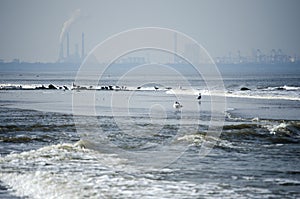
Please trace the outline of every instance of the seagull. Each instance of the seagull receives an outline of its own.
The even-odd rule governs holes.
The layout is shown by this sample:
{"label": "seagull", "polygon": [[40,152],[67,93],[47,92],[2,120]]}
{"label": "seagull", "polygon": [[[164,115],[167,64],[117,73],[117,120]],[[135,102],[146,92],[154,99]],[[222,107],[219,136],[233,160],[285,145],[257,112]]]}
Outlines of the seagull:
{"label": "seagull", "polygon": [[178,109],[182,108],[183,106],[177,101],[175,101],[173,105],[173,108]]}
{"label": "seagull", "polygon": [[197,99],[200,100],[201,100],[201,93],[199,93]]}

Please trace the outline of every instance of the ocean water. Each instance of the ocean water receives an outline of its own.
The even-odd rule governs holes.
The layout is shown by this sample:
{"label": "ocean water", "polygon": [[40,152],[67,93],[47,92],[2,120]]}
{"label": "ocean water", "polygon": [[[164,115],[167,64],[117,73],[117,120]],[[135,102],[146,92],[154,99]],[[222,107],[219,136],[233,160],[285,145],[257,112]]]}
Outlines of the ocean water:
{"label": "ocean water", "polygon": [[[141,85],[139,79],[130,78],[120,82],[118,77],[111,75],[101,80],[98,85],[91,87],[87,79],[79,88],[73,85],[76,73],[34,72],[1,72],[0,87],[0,198],[300,198],[300,76],[299,69],[289,70],[285,73],[274,69],[266,73],[255,69],[244,72],[222,69],[225,90],[223,94],[217,86],[214,91],[208,90],[202,79],[192,75],[184,77],[189,80],[189,85],[179,82],[171,76],[163,76]],[[215,136],[209,129],[213,115],[223,123],[220,136]],[[211,104],[220,105],[225,94],[225,110],[215,114]],[[201,150],[206,143],[212,147],[207,155],[201,155]],[[174,101],[179,101],[184,106],[178,110],[173,108]],[[36,89],[43,85],[47,88],[50,83],[59,89]],[[87,100],[76,101],[76,96],[85,96]],[[201,102],[197,100],[198,92],[202,94]],[[102,88],[113,84],[113,90]],[[240,91],[243,86],[251,90]]]}

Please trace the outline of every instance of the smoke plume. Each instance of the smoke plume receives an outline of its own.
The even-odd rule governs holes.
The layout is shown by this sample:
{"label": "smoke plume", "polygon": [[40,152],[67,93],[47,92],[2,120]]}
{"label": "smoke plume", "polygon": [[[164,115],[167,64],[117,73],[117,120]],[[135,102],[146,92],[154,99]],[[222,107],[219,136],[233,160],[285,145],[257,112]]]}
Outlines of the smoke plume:
{"label": "smoke plume", "polygon": [[73,23],[77,21],[81,16],[81,10],[79,9],[75,9],[77,10],[74,10],[71,16],[68,20],[64,22],[60,35],[60,37],[59,42],[62,43],[66,33],[67,33]]}

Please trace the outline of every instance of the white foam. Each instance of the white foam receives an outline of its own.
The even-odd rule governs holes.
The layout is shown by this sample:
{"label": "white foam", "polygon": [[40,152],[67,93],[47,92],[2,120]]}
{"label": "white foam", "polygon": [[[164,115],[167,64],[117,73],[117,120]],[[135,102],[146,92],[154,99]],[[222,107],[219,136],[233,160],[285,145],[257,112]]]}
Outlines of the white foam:
{"label": "white foam", "polygon": [[171,89],[167,91],[166,90],[166,94],[179,95],[198,95],[199,93],[199,91],[198,90],[190,89]]}
{"label": "white foam", "polygon": [[[263,89],[244,91],[229,91],[225,93],[220,90],[214,90],[200,89],[202,90],[194,89],[181,89],[183,88],[175,89],[168,89],[164,87],[155,88],[154,86],[148,87],[126,87],[110,86],[113,90],[136,91],[153,91],[157,90],[162,91],[166,91],[166,94],[177,95],[193,95],[198,96],[199,93],[204,96],[222,96],[238,98],[266,99],[287,100],[300,101],[300,87],[290,86],[285,85],[280,87],[270,87]],[[14,90],[29,89],[33,89],[43,86],[40,84],[0,84],[0,89]],[[81,85],[80,88],[70,86],[69,88],[74,89],[99,90],[103,90],[102,86],[89,86]],[[58,88],[62,86],[54,85]]]}
{"label": "white foam", "polygon": [[277,131],[281,129],[285,129],[288,125],[289,124],[282,122],[284,123],[276,124],[269,124],[265,125],[265,129],[266,127],[270,133],[271,134],[276,134]]}
{"label": "white foam", "polygon": [[290,86],[284,85],[282,88],[286,90],[300,90],[300,87]]}
{"label": "white foam", "polygon": [[260,99],[281,100],[287,100],[300,101],[300,96],[298,93],[277,91],[272,92],[268,91],[232,91],[224,92],[220,90],[214,90],[210,91],[205,89],[201,90],[191,89],[171,89],[166,91],[167,94],[178,95],[197,95],[200,93],[204,96],[222,96],[236,98],[241,98]]}
{"label": "white foam", "polygon": [[[6,167],[0,174],[0,180],[12,188],[17,196],[35,198],[105,198],[109,197],[114,198],[131,198],[147,196],[155,196],[170,197],[174,194],[183,195],[193,195],[192,190],[195,185],[183,182],[156,181],[142,177],[139,178],[133,177],[137,174],[131,175],[127,173],[135,172],[124,160],[120,159],[113,155],[105,154],[101,154],[92,150],[82,149],[69,144],[62,144],[42,148],[38,150],[25,152],[18,154],[10,154],[0,159],[0,164]],[[126,175],[119,174],[126,171]]]}
{"label": "white foam", "polygon": [[[93,150],[83,149],[71,144],[61,144],[44,147],[40,149],[16,154],[11,154],[0,158],[1,171],[0,175],[0,179],[5,185],[9,186],[15,195],[22,197],[37,198],[104,198],[195,198],[199,197],[212,198],[220,197],[225,198],[240,198],[244,195],[234,189],[229,190],[222,185],[217,183],[209,182],[196,184],[191,182],[183,181],[171,181],[159,179],[155,176],[155,172],[159,172],[151,170],[147,171],[134,167],[130,167],[124,159],[121,159],[111,154],[102,154]],[[177,170],[166,169],[160,172],[173,173]]]}
{"label": "white foam", "polygon": [[245,121],[246,119],[245,118],[237,117],[233,117],[230,112],[226,111],[225,110],[225,115],[228,119],[238,121]]}
{"label": "white foam", "polygon": [[251,121],[255,122],[259,122],[261,120],[257,117],[254,117],[254,119],[253,117]]}
{"label": "white foam", "polygon": [[279,184],[279,185],[292,184],[296,186],[297,185],[299,186],[300,185],[300,181],[299,180],[295,180],[283,178],[268,178],[263,181],[265,182],[269,182]]}
{"label": "white foam", "polygon": [[226,93],[226,97],[242,98],[259,99],[279,100],[285,100],[300,101],[300,97],[296,95],[292,96],[293,95],[286,95],[282,94],[278,95],[276,92],[275,94],[269,93],[262,93],[252,92],[238,91],[236,92]]}
{"label": "white foam", "polygon": [[[29,90],[36,89],[37,87],[41,87],[43,86],[47,88],[49,87],[47,86],[51,84],[12,84],[8,83],[6,84],[0,84],[0,90],[26,90],[31,89]],[[53,85],[57,88],[62,87],[63,89],[63,86]]]}
{"label": "white foam", "polygon": [[38,86],[42,86],[41,85],[35,84],[0,84],[0,89],[34,89]]}
{"label": "white foam", "polygon": [[300,90],[300,87],[293,86],[289,86],[285,85],[284,86],[272,87],[268,87],[261,90],[267,91],[271,91],[282,90],[291,91],[295,91]]}

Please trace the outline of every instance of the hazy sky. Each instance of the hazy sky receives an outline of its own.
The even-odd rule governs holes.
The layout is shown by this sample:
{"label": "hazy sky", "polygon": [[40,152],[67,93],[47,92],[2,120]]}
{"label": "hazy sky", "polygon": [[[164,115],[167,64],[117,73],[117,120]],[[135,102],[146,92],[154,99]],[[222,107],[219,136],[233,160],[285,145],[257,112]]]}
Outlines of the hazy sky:
{"label": "hazy sky", "polygon": [[178,30],[192,37],[205,47],[213,57],[226,55],[230,52],[235,53],[239,50],[244,54],[251,54],[251,50],[259,48],[265,52],[280,48],[286,53],[300,55],[300,0],[294,0],[146,0],[99,0],[95,1],[89,0],[82,1],[70,0],[51,0],[47,1],[33,0],[0,0],[0,59],[10,60],[16,58],[26,61],[33,61],[52,62],[57,60],[59,52],[59,39],[64,22],[68,20],[76,10],[80,8],[80,17],[70,28],[70,44],[72,53],[76,42],[81,48],[81,33],[85,31],[86,45],[87,52],[97,44],[113,34],[132,28],[151,26],[165,27]]}

